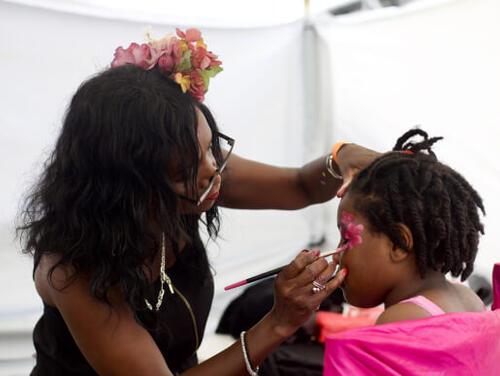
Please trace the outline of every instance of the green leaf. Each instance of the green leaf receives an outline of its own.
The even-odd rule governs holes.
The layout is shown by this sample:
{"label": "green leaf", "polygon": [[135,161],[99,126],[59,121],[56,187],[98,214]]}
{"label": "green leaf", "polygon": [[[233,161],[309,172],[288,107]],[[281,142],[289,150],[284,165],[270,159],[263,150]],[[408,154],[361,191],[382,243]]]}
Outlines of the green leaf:
{"label": "green leaf", "polygon": [[202,70],[200,73],[204,83],[205,90],[208,90],[209,82],[210,79],[219,73],[223,70],[223,68],[219,66],[215,66],[205,70]]}
{"label": "green leaf", "polygon": [[192,66],[191,65],[191,51],[189,50],[183,54],[178,70],[179,68],[179,71],[184,72],[190,70]]}

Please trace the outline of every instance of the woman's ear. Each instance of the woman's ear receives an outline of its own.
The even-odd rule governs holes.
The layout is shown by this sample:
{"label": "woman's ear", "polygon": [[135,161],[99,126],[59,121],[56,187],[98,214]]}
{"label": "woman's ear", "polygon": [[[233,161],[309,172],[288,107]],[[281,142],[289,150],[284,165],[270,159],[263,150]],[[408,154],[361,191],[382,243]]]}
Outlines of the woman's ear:
{"label": "woman's ear", "polygon": [[392,262],[400,262],[408,258],[412,252],[413,248],[413,236],[411,231],[405,224],[399,223],[398,225],[400,232],[400,234],[406,248],[404,249],[394,244],[390,255]]}

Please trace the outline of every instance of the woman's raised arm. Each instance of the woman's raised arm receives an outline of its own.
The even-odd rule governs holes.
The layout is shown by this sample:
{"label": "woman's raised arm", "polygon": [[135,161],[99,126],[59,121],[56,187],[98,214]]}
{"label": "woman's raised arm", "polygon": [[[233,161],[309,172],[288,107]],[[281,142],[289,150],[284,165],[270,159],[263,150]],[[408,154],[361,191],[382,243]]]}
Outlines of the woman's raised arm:
{"label": "woman's raised arm", "polygon": [[327,163],[327,156],[323,156],[299,168],[286,168],[269,165],[249,160],[233,154],[229,159],[227,167],[223,174],[223,181],[219,205],[233,208],[256,209],[299,209],[310,205],[328,201],[337,195],[341,196],[356,173],[368,165],[381,154],[355,144],[345,144],[338,153],[338,167],[334,161],[332,168],[343,176],[343,180],[334,177],[328,172]]}

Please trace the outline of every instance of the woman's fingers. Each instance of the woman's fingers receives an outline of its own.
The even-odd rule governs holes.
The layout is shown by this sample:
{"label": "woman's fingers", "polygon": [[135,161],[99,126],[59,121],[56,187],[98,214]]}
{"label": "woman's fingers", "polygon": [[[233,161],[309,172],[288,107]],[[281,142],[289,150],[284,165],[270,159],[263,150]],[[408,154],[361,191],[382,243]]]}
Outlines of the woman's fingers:
{"label": "woman's fingers", "polygon": [[334,259],[333,263],[328,263],[326,259],[319,256],[319,251],[302,251],[289,266],[286,267],[282,272],[284,278],[288,280],[293,280],[295,286],[299,287],[307,285],[311,283],[323,275],[325,276],[324,281],[328,280],[333,274],[335,267],[338,263],[338,259]]}
{"label": "woman's fingers", "polygon": [[286,333],[292,333],[309,318],[312,313],[328,295],[332,293],[342,282],[345,275],[344,273],[339,273],[333,278],[331,278],[337,264],[335,261],[329,263],[323,258],[319,258],[319,252],[302,252],[286,267],[279,274],[276,280],[275,287],[275,302],[272,313],[280,326]]}
{"label": "woman's fingers", "polygon": [[343,181],[342,185],[338,190],[336,194],[338,198],[342,198],[345,194],[351,183],[354,176],[359,170],[357,169],[350,169],[343,177]]}
{"label": "woman's fingers", "polygon": [[[321,283],[322,287],[318,289],[315,285],[311,285],[311,292],[313,296],[310,303],[310,308],[316,311],[318,307],[322,302],[325,299],[330,295],[338,288],[339,288],[343,281],[344,281],[347,274],[347,269],[344,268],[337,273],[334,277],[328,280],[324,283]],[[313,288],[316,287],[316,289]]]}
{"label": "woman's fingers", "polygon": [[[324,258],[319,258],[304,267],[303,271],[295,278],[296,286],[302,286],[307,285],[311,283],[315,280],[328,268],[329,264]],[[330,276],[332,275],[333,271],[332,269]]]}
{"label": "woman's fingers", "polygon": [[337,264],[333,262],[329,262],[327,266],[318,276],[315,280],[316,282],[321,284],[324,285],[334,276],[335,269]]}
{"label": "woman's fingers", "polygon": [[320,253],[318,250],[311,251],[303,250],[296,257],[290,264],[283,269],[281,273],[282,277],[288,280],[296,277],[300,275],[308,265],[312,263],[317,260]]}
{"label": "woman's fingers", "polygon": [[355,144],[347,144],[340,149],[337,156],[339,169],[343,177],[343,184],[337,192],[337,197],[343,197],[345,194],[355,175],[361,170],[371,164],[374,160],[382,155],[381,153],[363,147]]}
{"label": "woman's fingers", "polygon": [[336,274],[334,278],[333,278],[325,284],[326,288],[318,294],[318,295],[322,294],[323,295],[322,299],[327,298],[325,297],[329,295],[341,285],[348,273],[348,271],[345,267]]}

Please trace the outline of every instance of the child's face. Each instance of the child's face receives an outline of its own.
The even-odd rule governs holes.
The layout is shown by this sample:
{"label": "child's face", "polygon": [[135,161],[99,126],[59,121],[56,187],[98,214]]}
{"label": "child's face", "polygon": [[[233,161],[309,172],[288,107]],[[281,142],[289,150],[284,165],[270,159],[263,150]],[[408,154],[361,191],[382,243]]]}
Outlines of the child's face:
{"label": "child's face", "polygon": [[347,301],[354,306],[363,307],[372,307],[381,304],[392,287],[397,275],[400,271],[392,262],[390,256],[393,244],[386,235],[372,232],[368,221],[354,209],[354,201],[348,192],[341,201],[338,208],[337,219],[338,226],[341,233],[341,246],[348,242],[352,242],[340,256],[340,266],[348,268],[348,274],[341,287]]}

